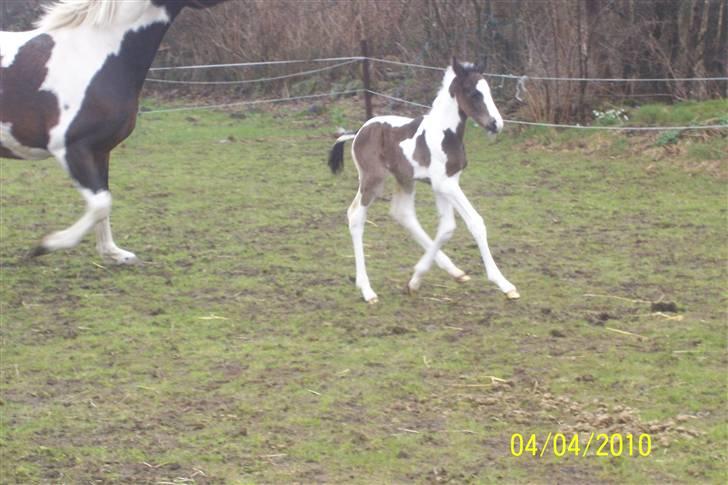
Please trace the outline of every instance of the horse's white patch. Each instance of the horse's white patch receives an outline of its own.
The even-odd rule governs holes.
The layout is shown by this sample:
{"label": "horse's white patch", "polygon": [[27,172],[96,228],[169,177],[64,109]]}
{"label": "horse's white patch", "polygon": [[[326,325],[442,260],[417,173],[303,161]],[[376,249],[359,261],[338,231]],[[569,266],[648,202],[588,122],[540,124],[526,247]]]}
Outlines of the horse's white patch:
{"label": "horse's white patch", "polygon": [[110,192],[106,191],[102,191],[95,193],[88,189],[82,188],[78,189],[86,201],[87,205],[84,215],[75,223],[70,227],[64,230],[53,233],[44,238],[42,246],[48,250],[52,251],[64,248],[69,248],[77,245],[86,233],[99,222],[108,217],[111,210],[111,205],[112,201]]}
{"label": "horse's white patch", "polygon": [[491,91],[487,82],[483,79],[480,79],[476,85],[476,89],[481,93],[488,112],[490,116],[494,118],[496,122],[496,130],[499,132],[503,129],[503,120],[493,100],[492,96]]}
{"label": "horse's white patch", "polygon": [[120,248],[114,243],[111,231],[110,219],[108,216],[97,222],[95,227],[96,233],[96,244],[97,250],[103,259],[110,261],[117,264],[132,264],[138,261],[134,253],[125,250]]}
{"label": "horse's white patch", "polygon": [[[83,24],[78,27],[47,32],[55,43],[51,56],[47,64],[48,74],[41,88],[55,94],[59,102],[60,116],[59,123],[50,130],[48,149],[53,152],[64,146],[66,131],[80,110],[87,88],[94,76],[103,66],[109,56],[118,55],[125,34],[159,22],[167,23],[171,20],[165,8],[156,6],[148,0],[142,0],[146,10],[129,26],[117,22],[101,27]],[[132,8],[139,9],[139,2],[125,2],[121,5],[136,3]],[[75,59],[83,59],[83,62],[73,62]]]}
{"label": "horse's white patch", "polygon": [[20,143],[12,134],[12,124],[10,123],[0,122],[0,145],[11,151],[16,156],[23,159],[34,160],[39,160],[47,158],[51,155],[47,150],[38,148],[28,147]]}
{"label": "horse's white patch", "polygon": [[6,68],[12,65],[21,46],[22,46],[34,37],[42,33],[38,31],[12,32],[6,32],[0,31],[0,67]]}

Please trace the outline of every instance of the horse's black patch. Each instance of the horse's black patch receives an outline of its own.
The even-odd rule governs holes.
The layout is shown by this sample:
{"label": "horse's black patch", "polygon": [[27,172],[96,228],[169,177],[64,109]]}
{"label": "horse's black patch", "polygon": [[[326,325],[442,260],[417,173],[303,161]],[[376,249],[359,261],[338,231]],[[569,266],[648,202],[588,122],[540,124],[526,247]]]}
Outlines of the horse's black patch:
{"label": "horse's black patch", "polygon": [[[19,49],[11,65],[0,70],[0,121],[12,124],[11,134],[21,144],[28,147],[46,149],[48,145],[50,129],[58,123],[59,117],[58,101],[54,93],[39,90],[47,75],[47,64],[55,44],[52,38],[45,33],[31,39]],[[10,152],[13,158],[18,158],[6,148],[0,151],[0,156],[7,156]]]}
{"label": "horse's black patch", "polygon": [[108,153],[117,145],[130,135],[134,128],[138,109],[138,98],[147,72],[153,60],[159,45],[170,24],[158,22],[136,31],[127,32],[122,42],[118,55],[109,56],[90,82],[80,109],[66,133],[67,163],[72,176],[83,186],[95,192],[108,189]]}

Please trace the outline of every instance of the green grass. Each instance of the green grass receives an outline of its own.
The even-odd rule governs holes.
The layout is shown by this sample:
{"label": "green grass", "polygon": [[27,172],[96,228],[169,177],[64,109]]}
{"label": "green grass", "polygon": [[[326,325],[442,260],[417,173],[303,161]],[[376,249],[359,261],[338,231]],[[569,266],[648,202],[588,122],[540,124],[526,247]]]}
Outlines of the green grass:
{"label": "green grass", "polygon": [[707,101],[685,101],[676,103],[672,105],[660,104],[646,104],[629,111],[630,124],[638,125],[678,125],[695,123],[700,124],[722,124],[728,112],[728,99],[716,99]]}
{"label": "green grass", "polygon": [[[484,277],[477,249],[462,223],[445,250],[474,280],[459,286],[435,267],[416,296],[402,292],[421,251],[389,217],[386,200],[371,207],[365,239],[369,273],[380,304],[365,306],[353,284],[354,266],[345,213],[356,189],[356,173],[348,156],[343,176],[333,177],[324,163],[336,126],[356,127],[346,103],[314,118],[302,107],[287,107],[270,114],[246,112],[243,117],[216,112],[150,114],[140,117],[135,133],[112,156],[113,225],[117,243],[141,256],[144,266],[116,268],[102,263],[90,237],[74,249],[27,262],[22,256],[43,234],[68,226],[82,211],[81,201],[55,162],[0,161],[1,325],[0,480],[4,483],[147,483],[191,479],[199,483],[267,483],[542,482],[725,482],[726,466],[725,183],[711,171],[686,170],[681,159],[626,152],[639,138],[614,134],[604,143],[560,149],[552,140],[560,134],[505,134],[494,141],[471,127],[466,134],[469,165],[460,183],[488,225],[490,246],[503,273],[519,287],[523,299],[511,303]],[[651,433],[654,452],[648,457],[511,457],[512,433],[545,435],[581,431],[582,446],[590,432]],[[419,217],[430,233],[437,223],[430,187],[419,185]],[[714,137],[691,144],[703,159],[725,152],[726,138]],[[656,314],[648,302],[675,301],[681,312]]]}

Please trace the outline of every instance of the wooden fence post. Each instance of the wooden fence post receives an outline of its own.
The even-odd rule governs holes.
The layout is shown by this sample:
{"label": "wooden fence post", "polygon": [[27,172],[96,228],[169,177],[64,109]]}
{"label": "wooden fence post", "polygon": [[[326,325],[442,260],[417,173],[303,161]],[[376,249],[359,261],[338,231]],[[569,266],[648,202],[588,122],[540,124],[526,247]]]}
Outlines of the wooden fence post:
{"label": "wooden fence post", "polygon": [[361,43],[361,51],[363,59],[362,66],[364,96],[366,116],[366,121],[373,117],[371,100],[370,83],[369,58],[367,40],[362,38]]}

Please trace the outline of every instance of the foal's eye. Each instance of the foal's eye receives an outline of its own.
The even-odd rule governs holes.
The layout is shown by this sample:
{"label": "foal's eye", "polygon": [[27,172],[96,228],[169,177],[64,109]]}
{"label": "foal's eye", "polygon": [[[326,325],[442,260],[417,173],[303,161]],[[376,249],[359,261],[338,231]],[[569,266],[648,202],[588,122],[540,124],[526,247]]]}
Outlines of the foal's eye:
{"label": "foal's eye", "polygon": [[478,99],[481,95],[480,91],[476,90],[474,90],[470,93],[470,97],[474,99]]}

